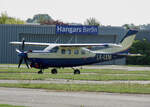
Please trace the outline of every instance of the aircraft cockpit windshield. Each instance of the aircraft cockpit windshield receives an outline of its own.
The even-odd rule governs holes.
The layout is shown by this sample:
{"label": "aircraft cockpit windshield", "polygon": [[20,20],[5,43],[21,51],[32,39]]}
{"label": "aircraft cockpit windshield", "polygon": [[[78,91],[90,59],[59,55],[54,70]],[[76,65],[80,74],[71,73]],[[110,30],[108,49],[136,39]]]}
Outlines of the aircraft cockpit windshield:
{"label": "aircraft cockpit windshield", "polygon": [[55,53],[57,53],[57,52],[59,48],[58,46],[49,46],[43,50],[46,52]]}
{"label": "aircraft cockpit windshield", "polygon": [[52,48],[48,51],[51,53],[57,53],[57,52],[59,48],[57,46]]}

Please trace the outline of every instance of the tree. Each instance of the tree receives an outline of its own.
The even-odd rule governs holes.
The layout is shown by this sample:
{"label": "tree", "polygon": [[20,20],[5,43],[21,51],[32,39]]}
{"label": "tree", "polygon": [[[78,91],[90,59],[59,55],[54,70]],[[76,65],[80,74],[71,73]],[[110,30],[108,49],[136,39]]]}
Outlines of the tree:
{"label": "tree", "polygon": [[133,56],[135,57],[131,56],[127,57],[127,63],[130,64],[134,64],[138,65],[136,64],[140,65],[138,64],[143,65],[150,65],[150,42],[146,39],[142,39],[144,40],[135,40],[133,44],[130,49],[130,53],[135,54],[140,54],[143,56]]}
{"label": "tree", "polygon": [[53,19],[47,14],[37,14],[32,17],[34,18],[29,18],[25,21],[28,23],[42,23],[48,21],[53,21]]}
{"label": "tree", "polygon": [[47,20],[49,21],[43,21],[39,24],[44,25],[68,25],[68,23],[65,23],[61,21],[57,20],[56,21],[52,20]]}
{"label": "tree", "polygon": [[19,19],[16,19],[8,16],[6,12],[5,13],[1,13],[0,20],[0,24],[25,24],[25,22]]}
{"label": "tree", "polygon": [[140,27],[135,25],[132,23],[130,24],[125,24],[121,26],[125,28],[128,29],[140,29]]}
{"label": "tree", "polygon": [[54,20],[47,14],[37,14],[32,17],[34,18],[28,18],[26,22],[31,23],[39,23],[41,25],[68,25],[68,23],[65,23],[59,20]]}
{"label": "tree", "polygon": [[100,26],[101,25],[99,21],[92,17],[88,19],[85,19],[87,20],[83,23],[86,25],[93,25]]}
{"label": "tree", "polygon": [[5,24],[8,18],[8,17],[7,13],[1,13],[0,20],[0,24]]}

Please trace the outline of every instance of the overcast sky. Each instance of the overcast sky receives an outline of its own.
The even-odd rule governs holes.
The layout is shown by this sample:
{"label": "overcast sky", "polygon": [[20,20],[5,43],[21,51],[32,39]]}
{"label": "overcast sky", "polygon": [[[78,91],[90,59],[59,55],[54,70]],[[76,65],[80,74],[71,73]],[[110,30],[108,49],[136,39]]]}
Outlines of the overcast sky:
{"label": "overcast sky", "polygon": [[66,22],[70,22],[83,23],[87,18],[92,17],[96,18],[101,24],[105,25],[120,26],[127,23],[134,23],[135,25],[144,24],[150,23],[150,0],[0,0],[0,12],[7,12],[9,16],[15,17],[18,18],[25,20],[28,18],[32,18],[35,14],[41,13],[45,13],[50,15],[53,19],[58,20],[56,19]]}

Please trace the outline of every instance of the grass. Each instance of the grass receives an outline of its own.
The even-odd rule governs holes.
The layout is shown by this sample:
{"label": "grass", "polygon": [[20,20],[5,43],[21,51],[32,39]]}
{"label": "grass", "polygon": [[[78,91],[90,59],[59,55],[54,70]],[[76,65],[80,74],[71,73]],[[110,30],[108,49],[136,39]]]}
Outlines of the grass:
{"label": "grass", "polygon": [[[139,73],[144,74],[150,74],[150,70],[149,72],[147,71],[132,71],[120,70],[116,70],[112,69],[114,70],[108,69],[81,69],[81,73],[94,73],[109,74],[141,74]],[[25,68],[21,68],[9,67],[11,68],[0,67],[0,73],[4,72],[11,73],[22,73],[27,72],[38,73],[36,72],[40,70],[34,68],[30,69]],[[73,70],[71,69],[58,69],[58,72],[61,73],[73,73]],[[49,72],[50,74],[51,70],[52,69],[45,69],[44,72]]]}
{"label": "grass", "polygon": [[102,81],[118,80],[150,80],[150,75],[114,75],[98,74],[82,74],[78,75],[68,74],[56,74],[58,75],[46,74],[47,73],[43,74],[39,74],[41,75],[37,74],[21,73],[0,73],[0,79],[15,80],[41,80],[56,79],[63,79],[78,80],[87,80]]}
{"label": "grass", "polygon": [[150,67],[150,65],[126,65],[124,66],[133,67]]}
{"label": "grass", "polygon": [[0,104],[0,107],[26,107],[24,106],[18,106],[5,104]]}
{"label": "grass", "polygon": [[[59,69],[59,73],[56,75],[52,75],[50,72],[51,69],[44,70],[44,71],[46,73],[38,75],[37,72],[34,71],[38,71],[37,69],[33,69],[21,68],[20,69],[13,67],[0,67],[0,79],[17,80],[40,80],[57,79],[61,79],[80,80],[87,80],[102,81],[121,80],[150,80],[150,71],[130,71],[120,70],[100,69],[81,69],[81,74],[79,75],[73,75],[73,70],[71,69]],[[106,84],[40,84],[20,83],[0,83],[0,87],[7,87],[26,88],[46,89],[48,90],[67,91],[78,91],[97,92],[104,92],[123,93],[131,93],[146,94],[150,94],[150,84],[136,84],[126,83]],[[32,72],[30,73],[25,73],[27,72]],[[89,73],[90,74],[85,74],[85,73]],[[123,75],[118,75],[121,74]]]}
{"label": "grass", "polygon": [[[150,71],[128,71],[120,70],[96,69],[81,69],[81,74],[79,75],[73,75],[73,70],[71,69],[59,69],[59,73],[57,75],[53,75],[50,73],[50,69],[44,70],[45,74],[40,74],[42,75],[37,74],[37,69],[33,69],[21,68],[20,69],[16,68],[12,67],[14,68],[0,68],[0,79],[17,80],[40,80],[57,79],[63,79],[80,80],[90,80],[101,81],[118,80],[150,80]],[[88,74],[83,74],[85,73],[90,73]],[[30,72],[31,73],[26,73],[26,72]],[[122,74],[124,75],[120,75],[118,74]],[[125,75],[123,74],[127,74],[128,75]],[[118,75],[114,75],[115,74],[116,74]],[[133,74],[135,75],[132,75]]]}
{"label": "grass", "polygon": [[109,84],[103,84],[99,85],[95,84],[96,85],[92,84],[28,84],[30,83],[26,84],[20,83],[12,84],[4,83],[6,84],[0,83],[0,87],[10,87],[21,88],[25,88],[42,89],[52,90],[63,91],[75,92],[77,91],[94,92],[103,92],[120,93],[126,93],[143,94],[150,94],[150,84],[135,84],[125,83]]}
{"label": "grass", "polygon": [[[119,70],[104,69],[81,69],[81,73],[91,73],[106,74],[149,74],[150,76],[150,71],[133,71]],[[4,72],[9,73],[24,73],[28,72],[33,73],[38,73],[36,72],[40,70],[36,69],[33,69],[35,68],[29,69],[25,68],[21,68],[9,67],[11,68],[0,67],[0,73],[6,73]],[[58,69],[58,73],[73,73],[73,70],[71,69]],[[45,69],[44,72],[49,73],[51,72],[51,69]]]}
{"label": "grass", "polygon": [[8,72],[6,73],[10,72],[8,73],[14,73],[14,72],[18,73],[25,72],[34,72],[38,70],[33,68],[33,69],[22,68],[18,68],[20,69],[13,67],[7,67],[9,68],[5,67],[0,67],[0,72]]}
{"label": "grass", "polygon": [[[117,65],[120,66],[136,66],[139,67],[137,66],[141,67],[150,66],[150,65]],[[0,64],[1,65],[5,65],[10,66],[15,65],[13,66],[18,66],[18,64],[9,64],[5,63],[7,64]],[[87,66],[106,66],[104,65],[84,65]],[[27,66],[25,64],[21,64],[21,66]],[[109,65],[108,64],[108,66],[109,66]]]}

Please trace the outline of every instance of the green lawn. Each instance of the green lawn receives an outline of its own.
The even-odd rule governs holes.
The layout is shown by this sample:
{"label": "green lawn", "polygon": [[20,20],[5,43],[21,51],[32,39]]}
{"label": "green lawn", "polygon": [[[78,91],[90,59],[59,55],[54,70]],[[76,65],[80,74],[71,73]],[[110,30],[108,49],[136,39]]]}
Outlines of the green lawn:
{"label": "green lawn", "polygon": [[0,107],[26,107],[24,106],[18,106],[5,104],[0,104]]}
{"label": "green lawn", "polygon": [[76,91],[80,91],[93,92],[103,92],[120,93],[129,93],[146,94],[150,94],[150,84],[142,85],[144,84],[135,84],[125,83],[109,84],[102,84],[98,85],[97,83],[97,85],[91,84],[29,84],[31,83],[25,84],[20,83],[12,84],[5,84],[7,83],[3,84],[1,82],[0,87],[10,87],[25,88],[42,89],[52,90],[63,91],[70,91],[68,92],[74,91],[72,92]]}
{"label": "green lawn", "polygon": [[25,73],[0,73],[0,79],[16,80],[41,80],[56,79],[64,79],[79,80],[88,80],[103,81],[118,80],[150,80],[150,75],[114,75],[98,74],[82,74],[78,75],[68,74],[59,74],[55,75],[51,74],[35,74],[31,73],[33,74]]}
{"label": "green lawn", "polygon": [[[0,68],[0,79],[18,80],[40,80],[57,79],[63,79],[80,80],[92,80],[99,81],[120,80],[150,80],[150,71],[131,71],[117,70],[99,69],[81,69],[81,74],[79,75],[74,75],[72,69],[59,69],[59,71],[57,75],[53,75],[50,73],[50,69],[45,70],[44,73],[45,74],[37,74],[37,69],[33,69],[21,68],[20,69],[16,68]],[[31,73],[26,73],[26,72],[30,72]],[[85,74],[85,73],[89,73],[90,74]]]}
{"label": "green lawn", "polygon": [[[55,75],[54,75],[50,73],[50,69],[44,70],[45,73],[43,74],[37,74],[37,69],[33,69],[21,68],[20,69],[12,67],[4,68],[6,67],[1,67],[0,70],[0,79],[19,80],[40,80],[57,79],[61,79],[80,80],[87,80],[102,81],[121,80],[150,80],[150,71],[132,71],[118,70],[98,69],[81,69],[81,74],[79,75],[74,75],[72,69],[59,69],[59,73]],[[127,93],[146,93],[150,94],[150,84],[143,85],[141,84],[134,84],[126,83],[128,84],[123,83],[111,84],[68,84],[29,84],[31,83],[26,84],[22,83],[14,84],[6,84],[1,83],[0,86],[1,87],[9,87],[28,88],[36,88],[52,90],[63,91],[80,91],[99,92],[108,92]],[[85,74],[88,73],[90,74]]]}
{"label": "green lawn", "polygon": [[150,65],[126,65],[124,66],[133,67],[150,67]]}
{"label": "green lawn", "polygon": [[[107,74],[150,74],[150,71],[133,71],[119,70],[104,69],[81,69],[81,71],[80,69],[81,73],[92,73]],[[38,73],[36,72],[40,70],[39,69],[31,68],[32,69],[22,68],[8,67],[9,68],[1,67],[0,68],[0,73],[4,72],[11,73],[20,73],[27,72]],[[68,69],[58,69],[58,73],[73,73],[73,70],[71,69],[66,68]],[[50,73],[51,71],[51,69],[45,69],[44,72]]]}

